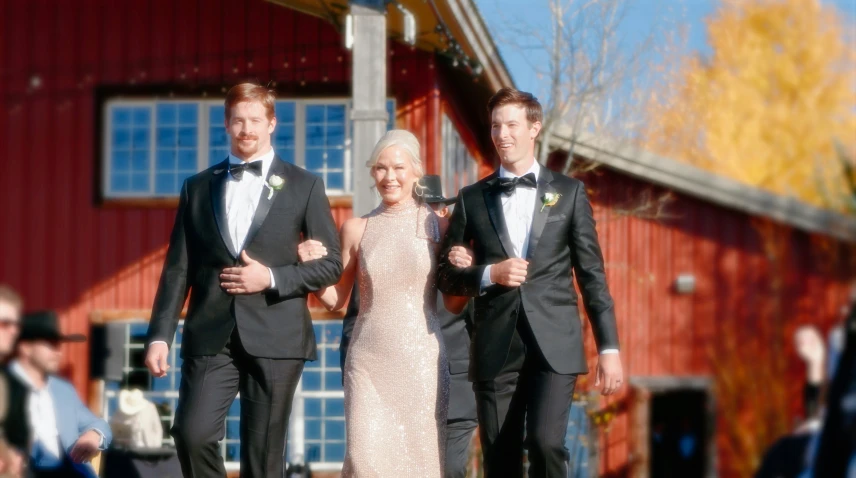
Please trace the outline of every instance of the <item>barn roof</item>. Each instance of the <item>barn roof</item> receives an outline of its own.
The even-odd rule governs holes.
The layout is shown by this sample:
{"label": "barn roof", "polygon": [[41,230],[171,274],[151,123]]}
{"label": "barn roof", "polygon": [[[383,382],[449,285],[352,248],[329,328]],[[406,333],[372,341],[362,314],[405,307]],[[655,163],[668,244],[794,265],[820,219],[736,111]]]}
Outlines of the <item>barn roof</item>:
{"label": "barn roof", "polygon": [[[450,48],[448,38],[449,34],[461,48],[466,57],[477,62],[482,71],[473,75],[484,77],[490,89],[495,90],[507,86],[513,86],[513,81],[494,41],[490,34],[484,21],[473,0],[398,0],[396,1],[413,14],[416,24],[417,38],[415,47],[425,50],[441,52]],[[343,31],[344,19],[349,10],[349,0],[267,0],[273,3],[323,18]],[[403,16],[394,6],[387,6],[387,28],[391,36],[398,38],[403,36]],[[437,27],[442,24],[448,29],[448,35],[442,33]]]}
{"label": "barn roof", "polygon": [[[856,217],[819,208],[790,197],[783,196],[712,173],[691,165],[653,154],[625,144],[591,136],[582,136],[574,141],[576,154],[620,172],[701,200],[756,216],[763,216],[808,232],[824,234],[851,243],[856,243]],[[570,126],[557,129],[551,146],[566,150],[572,139]]]}

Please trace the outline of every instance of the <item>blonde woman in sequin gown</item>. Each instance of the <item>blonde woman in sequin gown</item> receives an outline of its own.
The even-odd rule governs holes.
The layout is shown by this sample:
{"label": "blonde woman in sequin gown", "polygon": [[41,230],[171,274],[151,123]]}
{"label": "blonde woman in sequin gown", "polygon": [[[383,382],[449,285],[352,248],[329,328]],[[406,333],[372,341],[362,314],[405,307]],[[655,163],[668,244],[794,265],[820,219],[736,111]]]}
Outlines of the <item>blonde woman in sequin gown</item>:
{"label": "blonde woman in sequin gown", "polygon": [[[341,231],[344,272],[339,284],[315,293],[328,310],[340,310],[346,303],[354,281],[358,282],[361,302],[344,368],[344,383],[347,447],[342,477],[441,477],[443,472],[449,390],[448,366],[436,310],[435,274],[440,243],[447,224],[427,206],[413,201],[413,190],[422,174],[418,142],[413,134],[401,129],[387,133],[377,144],[367,164],[382,199],[381,205],[366,216],[347,220]],[[458,312],[466,305],[466,298],[444,297],[447,309]]]}

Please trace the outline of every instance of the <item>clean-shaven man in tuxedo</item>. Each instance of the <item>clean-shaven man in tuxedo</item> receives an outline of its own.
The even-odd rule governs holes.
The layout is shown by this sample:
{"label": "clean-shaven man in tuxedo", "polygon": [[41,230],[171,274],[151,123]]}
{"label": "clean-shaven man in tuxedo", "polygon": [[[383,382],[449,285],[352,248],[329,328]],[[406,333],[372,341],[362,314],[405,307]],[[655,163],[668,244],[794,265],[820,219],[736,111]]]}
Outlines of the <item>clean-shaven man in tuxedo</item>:
{"label": "clean-shaven man in tuxedo", "polygon": [[[190,299],[183,333],[181,379],[178,408],[172,429],[184,477],[226,477],[218,443],[225,435],[225,417],[238,391],[241,395],[241,476],[263,478],[283,476],[286,436],[293,395],[306,360],[316,360],[316,342],[306,299],[308,293],[337,283],[342,270],[338,236],[321,179],[281,159],[271,147],[271,135],[276,127],[274,92],[257,85],[244,83],[231,88],[225,99],[225,125],[231,140],[231,154],[222,162],[186,180],[182,188],[176,218],[149,326],[146,365],[154,376],[163,377],[167,370],[168,345],[172,343],[183,304],[189,289]],[[301,265],[296,252],[302,236],[323,241],[329,253],[324,257]]]}
{"label": "clean-shaven man in tuxedo", "polygon": [[[571,282],[571,272],[576,277],[599,350],[596,385],[602,384],[605,396],[614,393],[621,386],[623,372],[618,352],[618,337],[613,302],[607,286],[592,210],[581,181],[542,168],[534,159],[535,140],[541,128],[542,108],[533,95],[504,87],[487,104],[491,122],[491,136],[502,165],[498,171],[459,192],[446,236],[438,272],[438,286],[443,293],[475,297],[470,375],[476,397],[486,477],[523,476],[522,451],[525,430],[530,478],[567,476],[569,455],[564,443],[570,407],[577,376],[587,372],[576,293]],[[455,266],[467,252],[462,247],[471,248],[474,259],[470,267]]]}

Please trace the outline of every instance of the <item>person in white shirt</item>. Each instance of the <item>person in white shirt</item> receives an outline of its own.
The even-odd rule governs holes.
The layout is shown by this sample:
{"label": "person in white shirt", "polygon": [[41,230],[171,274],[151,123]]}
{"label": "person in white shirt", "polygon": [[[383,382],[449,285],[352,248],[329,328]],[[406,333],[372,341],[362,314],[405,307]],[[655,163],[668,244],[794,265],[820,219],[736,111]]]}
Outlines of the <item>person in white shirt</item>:
{"label": "person in white shirt", "polygon": [[73,386],[68,382],[56,376],[61,362],[61,342],[82,341],[86,338],[81,335],[63,335],[60,331],[56,314],[51,311],[40,311],[23,317],[16,358],[10,365],[10,372],[28,387],[27,408],[31,434],[30,467],[35,477],[93,477],[97,476],[90,462],[100,451],[108,447],[112,436],[107,422],[91,413],[78,396]]}
{"label": "person in white shirt", "polygon": [[[541,127],[542,108],[533,95],[504,87],[488,102],[491,124],[491,137],[502,165],[497,172],[460,191],[448,228],[438,268],[438,288],[444,293],[475,298],[469,375],[476,395],[486,477],[523,477],[523,440],[526,435],[530,478],[567,476],[569,455],[564,442],[577,375],[588,372],[573,277],[577,281],[600,355],[596,369],[596,386],[602,384],[604,396],[617,392],[623,380],[614,304],[608,288],[592,210],[583,185],[579,180],[549,171],[535,161],[534,146]],[[462,261],[470,255],[464,248],[472,249],[473,263],[465,268]]]}

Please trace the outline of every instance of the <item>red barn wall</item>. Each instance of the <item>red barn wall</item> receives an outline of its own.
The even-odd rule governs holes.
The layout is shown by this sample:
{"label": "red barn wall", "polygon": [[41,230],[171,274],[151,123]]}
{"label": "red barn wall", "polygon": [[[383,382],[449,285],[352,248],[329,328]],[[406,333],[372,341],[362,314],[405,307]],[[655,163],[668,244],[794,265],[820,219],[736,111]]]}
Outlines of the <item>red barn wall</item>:
{"label": "red barn wall", "polygon": [[[0,40],[3,69],[0,73],[0,151],[2,158],[0,217],[4,223],[0,241],[0,281],[21,291],[28,309],[51,308],[59,311],[65,331],[87,333],[92,310],[150,309],[174,216],[174,207],[111,207],[98,203],[98,162],[100,139],[96,126],[99,86],[130,93],[150,89],[222,96],[228,86],[247,79],[273,83],[282,97],[350,96],[350,53],[343,48],[339,33],[328,22],[259,0],[239,4],[226,0],[167,2],[44,1],[18,2],[0,0],[2,34]],[[440,148],[440,96],[433,54],[390,42],[387,83],[397,106],[397,126],[413,131],[421,140],[426,171],[438,172]],[[86,395],[88,372],[87,344],[65,346],[66,368],[78,390]],[[334,207],[334,216],[339,223],[351,216],[350,207]],[[365,159],[356,158],[357,172]]]}
{"label": "red barn wall", "polygon": [[[791,339],[798,325],[817,324],[824,334],[842,319],[841,306],[847,303],[849,282],[856,277],[856,247],[785,228],[785,255],[783,261],[781,315],[769,313],[774,305],[772,283],[777,276],[765,252],[764,243],[750,216],[676,193],[656,219],[647,217],[655,210],[639,208],[648,201],[656,203],[667,191],[603,168],[583,176],[594,207],[599,237],[604,253],[608,281],[616,306],[625,376],[714,376],[716,368],[711,355],[729,342],[753,352],[759,338],[774,336],[775,330],[783,331],[783,361],[792,417],[801,415],[804,369],[793,348]],[[632,456],[627,408],[620,405],[618,418],[601,440],[601,471],[609,476],[624,476]],[[729,451],[722,429],[726,426],[721,415],[717,421],[720,476],[728,476]],[[694,294],[678,295],[671,288],[676,276],[689,272],[697,278]],[[591,332],[586,332],[591,371],[596,363],[596,352]],[[770,393],[770,387],[758,382],[757,388],[743,391],[747,394]],[[626,405],[627,387],[624,395],[609,401]],[[758,356],[756,360],[768,360],[768,356]],[[593,373],[586,381],[594,382]]]}

